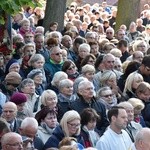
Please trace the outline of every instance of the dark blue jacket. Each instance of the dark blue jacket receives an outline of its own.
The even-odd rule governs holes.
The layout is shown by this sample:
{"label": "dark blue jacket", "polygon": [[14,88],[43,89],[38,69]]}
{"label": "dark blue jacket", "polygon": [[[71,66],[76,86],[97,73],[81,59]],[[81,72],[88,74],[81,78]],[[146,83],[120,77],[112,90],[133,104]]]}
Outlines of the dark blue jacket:
{"label": "dark blue jacket", "polygon": [[[59,142],[62,141],[62,140],[65,136],[62,129],[60,125],[56,127],[51,136],[47,141],[44,146],[44,150],[48,149],[49,148],[53,148],[51,147],[55,148],[58,148]],[[74,136],[77,140],[78,143],[83,144],[82,139],[81,141],[81,136]]]}

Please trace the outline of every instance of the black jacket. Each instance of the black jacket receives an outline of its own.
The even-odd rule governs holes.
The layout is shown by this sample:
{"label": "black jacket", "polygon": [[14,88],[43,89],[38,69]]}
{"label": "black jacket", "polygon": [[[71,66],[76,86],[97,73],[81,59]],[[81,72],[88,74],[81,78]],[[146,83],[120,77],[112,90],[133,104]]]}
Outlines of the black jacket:
{"label": "black jacket", "polygon": [[79,97],[76,101],[71,103],[71,107],[72,109],[78,111],[76,112],[80,113],[84,110],[83,109],[87,108],[91,108],[95,109],[98,114],[99,114],[100,118],[100,119],[97,123],[97,129],[99,130],[99,134],[102,134],[105,130],[109,124],[109,123],[106,116],[106,110],[104,104],[103,104],[99,101],[94,98],[94,97],[92,98],[90,103],[88,103],[84,100],[82,96],[79,95]]}

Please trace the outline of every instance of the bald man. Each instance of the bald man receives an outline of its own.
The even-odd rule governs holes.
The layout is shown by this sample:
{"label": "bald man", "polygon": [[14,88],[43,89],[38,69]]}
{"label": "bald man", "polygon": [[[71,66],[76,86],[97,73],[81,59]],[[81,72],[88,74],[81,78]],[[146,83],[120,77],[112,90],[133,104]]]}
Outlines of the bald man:
{"label": "bald man", "polygon": [[144,128],[142,129],[137,133],[135,137],[135,141],[130,150],[150,150],[150,140],[149,142],[150,136],[150,129],[148,128]]}
{"label": "bald man", "polygon": [[6,133],[6,134],[2,136],[1,142],[2,146],[2,150],[23,150],[23,145],[22,138],[19,134],[12,132],[8,132],[10,133]]}
{"label": "bald man", "polygon": [[6,102],[3,107],[2,110],[2,117],[9,123],[11,131],[13,132],[17,132],[18,134],[18,130],[21,124],[22,120],[17,118],[16,119],[17,111],[17,107],[15,103],[11,102]]}

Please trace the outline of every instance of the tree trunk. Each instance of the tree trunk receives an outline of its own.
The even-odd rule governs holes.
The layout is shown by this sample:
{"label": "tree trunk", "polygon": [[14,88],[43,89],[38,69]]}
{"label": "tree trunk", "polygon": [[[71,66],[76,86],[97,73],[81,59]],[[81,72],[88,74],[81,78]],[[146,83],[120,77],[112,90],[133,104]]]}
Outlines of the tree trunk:
{"label": "tree trunk", "polygon": [[48,29],[49,31],[49,24],[53,22],[58,22],[59,26],[58,25],[58,30],[61,31],[63,29],[64,25],[64,15],[66,8],[66,0],[47,0],[46,8],[45,12],[45,16],[44,20],[43,25],[45,29],[45,33]]}
{"label": "tree trunk", "polygon": [[132,21],[136,21],[136,20],[138,17],[140,5],[140,0],[119,0],[118,5],[118,10],[117,14],[116,23],[115,29],[118,30],[121,24],[125,24],[128,28],[129,26],[129,25]]}

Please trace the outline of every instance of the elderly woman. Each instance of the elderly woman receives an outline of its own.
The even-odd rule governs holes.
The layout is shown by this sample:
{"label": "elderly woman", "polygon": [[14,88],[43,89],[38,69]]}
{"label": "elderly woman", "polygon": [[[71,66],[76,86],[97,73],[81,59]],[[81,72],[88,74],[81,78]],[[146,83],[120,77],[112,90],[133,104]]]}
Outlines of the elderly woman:
{"label": "elderly woman", "polygon": [[46,81],[45,72],[43,67],[45,62],[45,57],[44,59],[43,55],[39,54],[35,54],[33,55],[32,55],[28,63],[32,70],[33,69],[41,69],[43,76],[43,81],[45,84]]}
{"label": "elderly woman", "polygon": [[146,127],[145,122],[142,115],[141,116],[141,112],[144,108],[145,107],[144,104],[140,99],[136,98],[131,98],[127,101],[133,106],[134,110],[134,121],[141,124],[143,126],[141,127]]}
{"label": "elderly woman", "polygon": [[83,66],[81,70],[82,75],[81,73],[81,75],[86,78],[91,82],[94,84],[94,89],[97,91],[99,87],[98,86],[98,85],[94,79],[95,69],[95,67],[93,65],[87,64]]}
{"label": "elderly woman", "polygon": [[145,107],[142,111],[142,115],[144,119],[145,123],[147,127],[150,127],[150,100],[149,102],[150,98],[150,84],[146,82],[141,82],[138,86],[135,92],[138,99],[139,98],[144,103]]}
{"label": "elderly woman", "polygon": [[86,56],[90,54],[90,48],[89,44],[85,43],[84,43],[80,45],[78,49],[78,60],[76,61],[76,65],[78,69],[79,71],[80,69],[80,65],[82,61]]}
{"label": "elderly woman", "polygon": [[116,105],[117,104],[117,100],[115,95],[114,95],[112,90],[110,89],[112,88],[105,86],[107,87],[104,87],[100,88],[98,92],[97,93],[97,99],[103,103],[105,105],[106,109],[106,110],[110,110],[111,108],[112,107]]}
{"label": "elderly woman", "polygon": [[43,83],[42,85],[43,81],[43,75],[41,70],[39,69],[34,69],[31,71],[30,72],[27,76],[27,78],[30,78],[34,81],[35,85],[35,91],[37,95],[41,95],[43,93],[44,89],[45,89]]}
{"label": "elderly woman", "polygon": [[80,114],[81,112],[84,108],[88,108],[89,107],[95,109],[97,113],[101,116],[101,121],[98,121],[97,125],[97,129],[98,129],[100,133],[103,133],[107,126],[108,126],[108,122],[106,118],[106,110],[104,104],[102,104],[99,100],[98,102],[94,96],[95,93],[93,83],[87,80],[84,80],[80,82],[78,86],[78,96],[75,102],[72,102],[71,105],[72,109],[73,109],[79,112]]}
{"label": "elderly woman", "polygon": [[77,68],[73,61],[69,60],[66,60],[63,65],[62,67],[62,71],[63,71],[67,74],[69,79],[73,81],[79,76],[79,74],[77,70]]}
{"label": "elderly woman", "polygon": [[26,108],[31,111],[35,113],[36,112],[40,109],[40,105],[39,94],[38,96],[35,92],[35,85],[33,80],[29,78],[25,79],[20,83],[20,91],[26,95],[28,100],[27,101],[25,105]]}
{"label": "elderly woman", "polygon": [[68,76],[65,72],[61,71],[59,71],[55,73],[51,82],[51,85],[47,88],[50,89],[56,92],[56,94],[59,94],[59,88],[58,90],[59,83],[61,80],[69,78],[68,77]]}
{"label": "elderly woman", "polygon": [[126,98],[129,99],[127,98],[131,98],[135,97],[135,91],[140,83],[144,80],[143,79],[142,75],[136,72],[131,73],[129,76],[128,76],[126,80],[124,89],[123,93]]}
{"label": "elderly woman", "polygon": [[51,136],[45,144],[44,149],[50,148],[55,147],[53,148],[58,148],[59,142],[65,137],[75,137],[80,144],[82,144],[80,133],[80,119],[81,121],[79,113],[73,110],[69,111],[67,111],[63,116],[60,122],[60,125],[57,126]]}
{"label": "elderly woman", "polygon": [[42,109],[35,115],[35,119],[37,120],[39,125],[37,134],[38,136],[43,142],[45,144],[46,142],[52,134],[52,133],[56,127],[58,123],[57,122],[57,116],[55,111],[54,110],[50,110],[49,107],[43,107],[43,109]]}
{"label": "elderly woman", "polygon": [[76,96],[74,95],[73,94],[73,83],[72,81],[68,79],[63,79],[65,80],[61,80],[59,84],[59,89],[60,93],[58,95],[58,101],[59,107],[60,107],[62,111],[62,115],[66,112],[71,109],[70,106],[71,103],[76,100]]}

